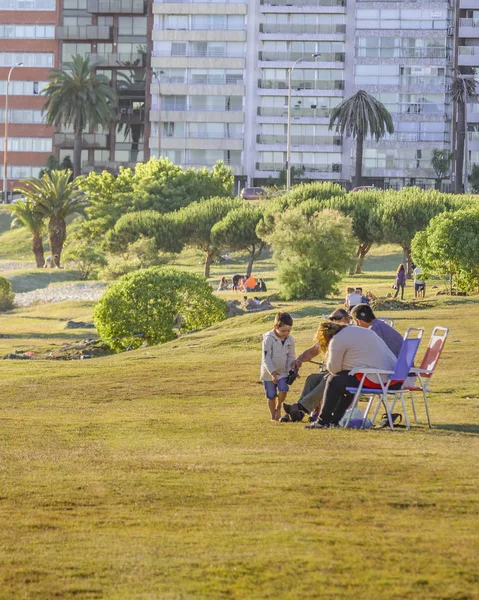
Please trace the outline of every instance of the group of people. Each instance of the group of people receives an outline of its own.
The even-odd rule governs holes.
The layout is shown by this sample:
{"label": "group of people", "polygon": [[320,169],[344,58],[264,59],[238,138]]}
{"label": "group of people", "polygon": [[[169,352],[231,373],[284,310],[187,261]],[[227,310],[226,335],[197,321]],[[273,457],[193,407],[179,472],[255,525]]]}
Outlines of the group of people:
{"label": "group of people", "polygon": [[365,304],[370,304],[370,301],[375,299],[375,296],[371,292],[367,292],[366,295],[363,295],[363,287],[358,287],[354,288],[349,286],[346,291],[345,303],[346,309],[350,310],[358,304],[364,303]]}
{"label": "group of people", "polygon": [[267,290],[266,284],[262,278],[254,280],[254,286],[249,286],[248,282],[250,278],[237,274],[233,276],[231,284],[226,277],[223,276],[220,281],[217,291],[223,291],[228,290],[246,292],[266,292]]}
{"label": "group of people", "polygon": [[[272,421],[282,420],[302,421],[305,416],[310,415],[310,429],[337,427],[354,397],[346,389],[357,386],[365,368],[371,368],[383,371],[393,369],[403,341],[402,336],[394,329],[376,317],[368,303],[358,303],[349,312],[343,308],[339,308],[321,322],[315,335],[313,345],[296,357],[294,340],[291,334],[293,320],[290,314],[281,312],[276,314],[272,330],[263,335],[261,375]],[[324,360],[321,370],[308,376],[299,399],[296,403],[289,404],[285,402],[289,390],[288,377],[291,371],[299,371],[305,362],[310,362],[320,354]],[[367,387],[381,388],[378,377],[373,375],[365,380]],[[288,417],[281,417],[282,407]],[[402,384],[391,384],[391,390]]]}
{"label": "group of people", "polygon": [[[416,298],[420,297],[425,298],[426,284],[422,274],[422,269],[413,263],[412,266],[412,271],[414,282],[414,297]],[[396,291],[393,297],[396,299],[401,291],[401,300],[404,300],[404,293],[407,278],[404,264],[400,264],[397,269],[396,274],[395,281],[392,286]]]}

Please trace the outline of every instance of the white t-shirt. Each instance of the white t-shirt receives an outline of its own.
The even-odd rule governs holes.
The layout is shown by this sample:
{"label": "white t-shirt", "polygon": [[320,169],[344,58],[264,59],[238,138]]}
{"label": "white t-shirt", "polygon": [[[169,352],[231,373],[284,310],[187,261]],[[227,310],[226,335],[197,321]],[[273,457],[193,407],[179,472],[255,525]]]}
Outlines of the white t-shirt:
{"label": "white t-shirt", "polygon": [[345,303],[348,308],[354,307],[358,304],[360,304],[362,300],[362,296],[355,292],[346,297],[346,301]]}
{"label": "white t-shirt", "polygon": [[414,281],[414,283],[421,284],[425,283],[423,282],[425,281],[421,278],[420,277],[422,270],[420,267],[416,267],[413,271]]}

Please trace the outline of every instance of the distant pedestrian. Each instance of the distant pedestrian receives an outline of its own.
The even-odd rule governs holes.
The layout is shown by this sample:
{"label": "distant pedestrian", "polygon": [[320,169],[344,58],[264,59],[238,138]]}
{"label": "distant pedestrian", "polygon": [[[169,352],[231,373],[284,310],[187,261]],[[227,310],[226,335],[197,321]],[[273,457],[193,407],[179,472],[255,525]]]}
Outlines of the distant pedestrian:
{"label": "distant pedestrian", "polygon": [[424,279],[423,279],[421,267],[416,266],[418,265],[413,264],[412,266],[413,270],[414,284],[415,298],[421,297],[424,298],[425,294],[426,284]]}
{"label": "distant pedestrian", "polygon": [[405,299],[404,298],[404,291],[406,284],[406,274],[404,264],[400,264],[397,269],[395,282],[394,285],[396,292],[393,298],[397,298],[397,297],[401,289],[401,300]]}

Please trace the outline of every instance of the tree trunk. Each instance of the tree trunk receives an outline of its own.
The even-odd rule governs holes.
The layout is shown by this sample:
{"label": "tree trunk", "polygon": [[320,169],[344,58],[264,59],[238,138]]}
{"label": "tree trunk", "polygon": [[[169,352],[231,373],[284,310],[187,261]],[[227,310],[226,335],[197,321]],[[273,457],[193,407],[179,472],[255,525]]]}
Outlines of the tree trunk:
{"label": "tree trunk", "polygon": [[354,183],[354,187],[361,186],[362,176],[363,149],[364,137],[360,132],[357,137],[356,150],[355,176]]}
{"label": "tree trunk", "polygon": [[82,130],[74,132],[74,137],[73,160],[73,177],[75,178],[81,174],[81,164],[82,142]]}
{"label": "tree trunk", "polygon": [[204,268],[204,276],[207,278],[211,277],[210,276],[210,268],[216,255],[216,250],[208,250],[206,253],[205,263]]}
{"label": "tree trunk", "polygon": [[37,268],[43,268],[44,264],[45,264],[44,251],[42,237],[37,234],[33,234],[32,241],[32,249],[35,257],[36,263]]}
{"label": "tree trunk", "polygon": [[458,105],[457,139],[457,144],[455,156],[456,161],[455,168],[455,193],[464,193],[463,171],[464,161],[464,148],[466,131],[465,133],[465,106],[464,102],[459,102]]}
{"label": "tree trunk", "polygon": [[435,188],[437,191],[441,191],[442,178],[436,178],[435,181]]}
{"label": "tree trunk", "polygon": [[255,258],[255,251],[256,249],[254,245],[253,245],[249,255],[249,259],[246,274],[246,278],[248,278],[251,276],[253,265]]}
{"label": "tree trunk", "polygon": [[52,216],[49,221],[48,230],[49,234],[49,238],[52,256],[58,255],[58,258],[54,260],[56,266],[59,267],[60,265],[61,255],[63,247],[66,237],[66,225],[64,220],[54,216]]}
{"label": "tree trunk", "polygon": [[364,243],[359,246],[356,255],[359,259],[356,266],[355,274],[362,274],[362,269],[364,260],[366,255],[369,251],[371,249],[372,245],[371,243]]}
{"label": "tree trunk", "polygon": [[405,269],[407,278],[410,279],[412,278],[412,262],[411,251],[409,246],[403,246],[403,262]]}

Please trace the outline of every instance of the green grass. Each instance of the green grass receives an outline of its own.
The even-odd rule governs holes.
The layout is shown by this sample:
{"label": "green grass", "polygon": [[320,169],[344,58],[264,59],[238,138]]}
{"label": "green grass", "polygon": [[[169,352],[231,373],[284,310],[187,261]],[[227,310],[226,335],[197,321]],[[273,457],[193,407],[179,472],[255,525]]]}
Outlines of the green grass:
{"label": "green grass", "polygon": [[[447,325],[452,330],[433,383],[430,405],[434,429],[416,426],[410,431],[305,431],[301,424],[271,424],[258,376],[261,334],[270,328],[274,312],[244,315],[160,346],[95,360],[66,362],[6,361],[2,363],[0,462],[0,598],[49,598],[274,599],[317,598],[470,600],[477,598],[478,400],[479,298],[440,299],[431,310],[395,312],[397,330],[404,331],[409,325],[424,325],[427,337],[435,324]],[[0,315],[0,331],[13,337],[0,339],[2,351],[18,345],[58,343],[90,336],[91,332],[64,331],[65,320],[91,320],[91,302],[37,306]],[[339,303],[334,300],[276,304],[295,315],[294,334],[299,351],[309,346],[320,315]],[[350,279],[357,285],[368,280],[374,289],[390,287],[397,256],[381,257],[370,257],[377,270]],[[215,267],[214,275],[232,271],[245,264]],[[260,265],[275,286],[267,257]],[[301,380],[292,387],[291,399],[300,392]],[[314,365],[307,365],[302,375],[312,372]],[[192,271],[202,267],[189,260]]]}

